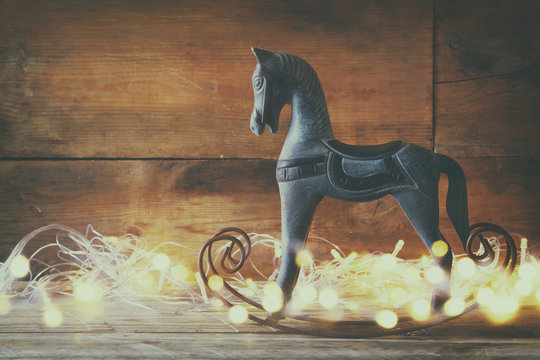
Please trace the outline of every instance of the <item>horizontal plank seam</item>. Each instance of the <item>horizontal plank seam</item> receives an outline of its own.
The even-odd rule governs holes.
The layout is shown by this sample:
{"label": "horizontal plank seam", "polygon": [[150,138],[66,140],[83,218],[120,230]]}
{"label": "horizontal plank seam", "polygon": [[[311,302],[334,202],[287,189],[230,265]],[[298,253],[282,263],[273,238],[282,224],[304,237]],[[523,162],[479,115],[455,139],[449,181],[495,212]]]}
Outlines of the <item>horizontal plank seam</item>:
{"label": "horizontal plank seam", "polygon": [[[19,161],[23,162],[38,161],[48,161],[52,162],[67,161],[73,162],[80,161],[228,161],[258,161],[265,160],[276,161],[279,159],[273,158],[159,158],[155,157],[145,158],[141,157],[119,158],[101,158],[83,157],[79,158],[75,157],[55,158],[13,157],[6,157],[4,158],[0,158],[0,162],[12,162]],[[476,155],[460,156],[448,155],[455,159],[536,159],[540,160],[540,154],[522,155]],[[447,153],[437,151],[435,152],[447,155]]]}
{"label": "horizontal plank seam", "polygon": [[134,157],[118,158],[96,157],[56,157],[52,158],[44,157],[0,157],[0,162],[17,161],[206,161],[229,160],[240,161],[245,160],[249,161],[264,160],[271,160],[278,161],[274,158],[215,158],[210,157],[206,158],[185,158],[163,157]]}

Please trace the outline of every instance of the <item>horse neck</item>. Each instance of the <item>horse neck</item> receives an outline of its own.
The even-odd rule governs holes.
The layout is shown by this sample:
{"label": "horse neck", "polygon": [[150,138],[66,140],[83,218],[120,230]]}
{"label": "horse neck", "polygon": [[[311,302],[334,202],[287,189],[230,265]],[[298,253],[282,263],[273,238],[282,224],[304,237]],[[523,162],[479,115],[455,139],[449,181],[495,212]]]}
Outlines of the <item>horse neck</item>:
{"label": "horse neck", "polygon": [[324,95],[320,89],[320,94],[308,94],[299,90],[293,93],[291,104],[291,114],[292,112],[291,124],[279,159],[288,159],[309,156],[317,156],[325,153],[326,149],[321,141],[322,139],[329,140],[335,138],[331,127],[329,115]]}

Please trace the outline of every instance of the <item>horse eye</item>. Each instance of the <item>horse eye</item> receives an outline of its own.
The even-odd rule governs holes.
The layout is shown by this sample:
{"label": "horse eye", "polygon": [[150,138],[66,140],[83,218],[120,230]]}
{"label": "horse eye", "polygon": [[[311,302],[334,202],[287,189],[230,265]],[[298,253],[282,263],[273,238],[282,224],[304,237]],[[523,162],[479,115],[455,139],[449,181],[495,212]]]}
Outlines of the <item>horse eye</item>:
{"label": "horse eye", "polygon": [[263,88],[264,82],[263,78],[261,77],[256,77],[253,82],[253,86],[255,91],[259,91]]}

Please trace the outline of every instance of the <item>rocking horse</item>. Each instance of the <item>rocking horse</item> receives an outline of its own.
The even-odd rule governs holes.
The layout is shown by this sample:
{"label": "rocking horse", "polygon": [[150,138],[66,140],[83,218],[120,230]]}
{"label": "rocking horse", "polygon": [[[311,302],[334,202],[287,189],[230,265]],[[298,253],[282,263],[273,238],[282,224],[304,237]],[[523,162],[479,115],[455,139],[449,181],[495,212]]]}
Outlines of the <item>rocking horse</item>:
{"label": "rocking horse", "polygon": [[[290,300],[300,268],[296,261],[297,253],[304,248],[307,236],[316,207],[325,196],[347,201],[361,202],[377,199],[389,194],[394,196],[428,249],[432,253],[432,246],[438,239],[448,244],[448,250],[442,257],[432,254],[435,264],[444,271],[445,279],[433,287],[432,308],[438,312],[450,296],[450,276],[453,258],[450,247],[439,229],[438,181],[441,173],[447,174],[449,181],[446,208],[449,217],[469,256],[480,265],[493,263],[493,250],[489,241],[481,233],[485,231],[492,231],[504,236],[508,248],[504,266],[514,267],[516,262],[515,245],[510,236],[501,228],[493,224],[481,223],[469,227],[466,181],[463,171],[459,164],[451,158],[413,144],[397,141],[371,146],[360,146],[345,144],[335,139],[332,129],[323,89],[316,73],[307,62],[293,55],[256,48],[251,48],[258,61],[253,74],[254,107],[251,116],[250,127],[255,134],[262,135],[267,125],[272,134],[278,130],[280,111],[287,104],[291,105],[291,124],[277,163],[276,175],[281,199],[282,254],[277,283],[281,287],[286,302]],[[472,239],[479,237],[483,251],[472,251]],[[282,312],[269,315],[276,320],[285,316]]]}

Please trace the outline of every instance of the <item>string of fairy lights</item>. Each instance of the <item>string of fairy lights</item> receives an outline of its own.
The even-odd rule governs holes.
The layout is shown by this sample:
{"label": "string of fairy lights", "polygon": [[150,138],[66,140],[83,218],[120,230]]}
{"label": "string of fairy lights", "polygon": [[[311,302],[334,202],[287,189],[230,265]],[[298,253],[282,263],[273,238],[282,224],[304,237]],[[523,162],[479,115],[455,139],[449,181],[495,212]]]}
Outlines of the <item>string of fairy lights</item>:
{"label": "string of fairy lights", "polygon": [[[66,226],[51,224],[35,230],[24,237],[15,247],[5,262],[0,264],[0,315],[8,314],[15,299],[41,304],[44,324],[51,327],[61,326],[63,322],[63,310],[57,296],[68,297],[81,304],[94,304],[110,299],[125,301],[134,305],[144,306],[150,300],[172,304],[187,303],[215,307],[223,306],[220,300],[207,293],[199,273],[190,269],[185,258],[178,257],[178,253],[197,255],[196,251],[176,242],[165,242],[151,248],[145,238],[129,234],[119,237],[102,235],[89,225],[84,234]],[[332,321],[354,318],[374,319],[380,327],[394,329],[403,313],[418,322],[428,321],[432,317],[430,299],[433,285],[444,280],[445,274],[426,256],[411,260],[400,259],[399,254],[405,245],[403,240],[398,240],[392,253],[344,253],[339,247],[324,239],[314,238],[328,249],[329,260],[319,261],[307,250],[300,251],[296,260],[302,269],[292,298],[287,307],[287,313],[295,315],[314,312]],[[507,276],[496,275],[497,258],[490,266],[478,266],[465,255],[455,255],[451,279],[452,296],[443,307],[446,316],[457,316],[467,308],[467,299],[473,298],[487,318],[495,323],[503,323],[512,319],[523,305],[535,304],[540,307],[540,266],[537,259],[528,252],[527,239],[522,237],[517,271]],[[279,312],[284,304],[282,291],[275,281],[281,252],[280,241],[270,235],[250,234],[253,248],[261,248],[272,256],[276,266],[270,274],[264,274],[252,263],[253,270],[261,275],[264,281],[254,281],[238,272],[225,279],[236,291],[262,304],[266,312]],[[251,310],[247,304],[238,301],[226,311],[232,324],[241,324],[247,321]],[[42,233],[54,231],[54,240],[27,255],[28,243]],[[208,277],[208,287],[215,293],[224,293],[224,278],[215,274]],[[443,256],[449,249],[444,241],[433,244],[432,253],[436,256]],[[52,249],[59,260],[49,265],[44,254]],[[496,237],[489,239],[497,256],[502,247]],[[224,246],[215,250],[217,255],[226,251]]]}

